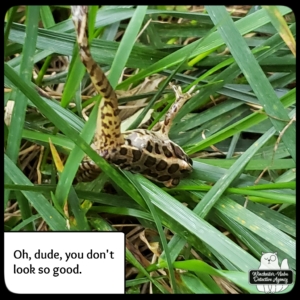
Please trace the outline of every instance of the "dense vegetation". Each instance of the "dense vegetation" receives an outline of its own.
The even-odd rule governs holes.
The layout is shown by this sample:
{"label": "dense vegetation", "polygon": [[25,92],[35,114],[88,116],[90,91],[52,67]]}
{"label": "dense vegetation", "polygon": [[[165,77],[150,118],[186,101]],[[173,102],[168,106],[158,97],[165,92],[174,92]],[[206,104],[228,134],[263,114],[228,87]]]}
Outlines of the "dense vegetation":
{"label": "dense vegetation", "polygon": [[[196,6],[166,7],[154,6],[90,7],[89,33],[94,37],[91,45],[94,58],[109,75],[109,80],[118,92],[124,130],[136,128],[144,117],[151,112],[156,122],[162,118],[174,99],[174,91],[168,87],[169,81],[179,85],[187,92],[193,84],[198,92],[185,104],[176,118],[169,137],[181,146],[193,158],[194,171],[175,188],[169,189],[156,185],[140,175],[120,170],[110,165],[95,153],[89,145],[95,128],[98,97],[79,58],[69,6],[11,7],[6,16],[4,39],[5,63],[5,132],[4,140],[5,196],[5,231],[101,231],[120,230],[127,234],[127,269],[126,291],[130,293],[258,293],[256,286],[248,284],[248,270],[259,268],[261,252],[277,252],[279,260],[288,259],[289,267],[295,271],[295,99],[295,19],[289,7],[250,7]],[[90,183],[73,184],[73,180],[85,152],[104,170],[97,179]]]}

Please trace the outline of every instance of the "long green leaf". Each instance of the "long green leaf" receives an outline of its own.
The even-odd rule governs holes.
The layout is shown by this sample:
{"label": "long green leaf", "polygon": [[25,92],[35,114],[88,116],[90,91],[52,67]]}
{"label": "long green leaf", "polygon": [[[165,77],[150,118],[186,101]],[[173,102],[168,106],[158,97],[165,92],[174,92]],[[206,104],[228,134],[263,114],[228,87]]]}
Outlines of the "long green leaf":
{"label": "long green leaf", "polygon": [[[39,6],[32,6],[27,8],[26,20],[27,24],[30,21],[32,25],[26,27],[26,37],[23,49],[23,55],[21,65],[20,72],[22,79],[26,82],[30,82],[32,74],[33,64],[33,56],[36,48],[37,32],[37,27],[39,19]],[[24,124],[27,104],[27,98],[20,91],[16,91],[16,99],[12,115],[11,123],[9,132],[7,140],[7,147],[6,154],[13,162],[17,161],[21,140],[23,124]],[[5,208],[9,199],[9,190],[5,190],[4,203]],[[8,183],[7,179],[5,176],[5,182]]]}
{"label": "long green leaf", "polygon": [[[68,229],[66,225],[66,221],[57,211],[54,207],[50,205],[49,201],[42,195],[34,192],[28,191],[21,191],[27,199],[53,231],[67,231]],[[33,186],[33,185],[29,180],[16,166],[8,156],[4,154],[4,164],[5,172],[12,182],[16,184],[26,185]]]}
{"label": "long green leaf", "polygon": [[5,62],[4,68],[5,72],[5,76],[11,81],[14,86],[18,88],[39,108],[40,112],[44,114],[48,119],[65,133],[69,137],[71,138],[73,142],[91,158],[101,169],[105,173],[116,182],[117,182],[119,186],[144,207],[143,201],[132,185],[127,183],[128,181],[122,177],[118,171],[110,165],[93,150],[77,133],[68,123],[55,113],[49,104],[40,97],[32,87],[25,84],[17,73],[9,66]]}
{"label": "long green leaf", "polygon": [[[232,20],[224,7],[218,6],[211,7],[207,5],[207,9],[220,34],[226,43],[236,61],[260,102],[266,112],[269,116],[272,123],[276,130],[280,133],[290,120],[287,113],[275,93],[271,85],[267,79],[261,68],[251,52],[249,48],[239,32],[237,27]],[[292,123],[286,130],[282,138],[282,140],[285,144],[293,159],[296,160],[295,143],[295,127]],[[255,73],[255,77],[251,75]]]}
{"label": "long green leaf", "polygon": [[128,173],[127,171],[127,175],[133,182],[138,180],[143,189],[148,195],[157,210],[159,211],[162,222],[167,225],[170,230],[178,234],[182,239],[187,241],[192,244],[195,248],[200,250],[203,245],[201,241],[218,251],[218,249],[223,249],[224,256],[234,265],[241,270],[246,272],[257,265],[259,265],[258,261],[248,253],[243,250],[204,220],[198,216],[165,192],[160,189],[152,183],[140,175]]}

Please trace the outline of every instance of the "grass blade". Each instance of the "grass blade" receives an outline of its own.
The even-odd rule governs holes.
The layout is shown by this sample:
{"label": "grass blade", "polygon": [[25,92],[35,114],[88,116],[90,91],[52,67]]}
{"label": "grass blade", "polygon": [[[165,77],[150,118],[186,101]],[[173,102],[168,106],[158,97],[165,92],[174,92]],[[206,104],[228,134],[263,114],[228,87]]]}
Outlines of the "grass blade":
{"label": "grass blade", "polygon": [[[277,131],[280,133],[290,120],[287,113],[282,104],[276,95],[271,85],[242,37],[239,32],[238,29],[228,14],[224,7],[215,7],[207,6],[207,9],[213,21],[218,28],[219,33],[225,41],[232,54],[247,80],[251,86],[261,104],[266,112],[269,116],[270,120]],[[296,159],[295,145],[294,141],[295,131],[294,123],[286,129],[284,136],[283,134],[282,139],[293,159]],[[256,74],[255,78],[249,74]]]}
{"label": "grass blade", "polygon": [[[43,195],[34,192],[28,191],[22,191],[23,194],[27,199],[49,226],[53,231],[67,231],[68,229],[66,225],[66,220],[60,215]],[[6,155],[4,155],[4,162],[5,172],[12,182],[16,184],[26,185],[33,186],[33,185],[19,169],[15,165],[10,158]]]}

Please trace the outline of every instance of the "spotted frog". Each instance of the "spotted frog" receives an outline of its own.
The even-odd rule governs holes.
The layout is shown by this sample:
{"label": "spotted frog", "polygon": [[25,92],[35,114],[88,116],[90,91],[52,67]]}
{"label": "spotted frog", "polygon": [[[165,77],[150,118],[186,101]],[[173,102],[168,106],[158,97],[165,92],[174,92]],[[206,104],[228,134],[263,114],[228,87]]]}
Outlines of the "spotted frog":
{"label": "spotted frog", "polygon": [[[77,42],[80,49],[80,58],[90,76],[92,82],[96,90],[100,93],[103,98],[99,106],[96,130],[92,147],[98,154],[110,163],[122,169],[141,174],[152,181],[160,183],[167,187],[174,187],[178,185],[182,177],[186,174],[192,172],[192,161],[179,145],[176,144],[169,139],[168,134],[174,118],[182,106],[191,96],[190,92],[183,94],[180,87],[172,86],[176,95],[176,99],[166,114],[164,120],[158,123],[151,131],[143,128],[143,126],[137,129],[128,131],[121,133],[118,100],[116,93],[110,84],[104,73],[92,57],[88,43],[87,32],[88,6],[72,6],[72,17],[75,27],[77,38]],[[81,163],[76,177],[78,181],[89,181],[97,177],[101,170],[89,157],[85,157]]]}

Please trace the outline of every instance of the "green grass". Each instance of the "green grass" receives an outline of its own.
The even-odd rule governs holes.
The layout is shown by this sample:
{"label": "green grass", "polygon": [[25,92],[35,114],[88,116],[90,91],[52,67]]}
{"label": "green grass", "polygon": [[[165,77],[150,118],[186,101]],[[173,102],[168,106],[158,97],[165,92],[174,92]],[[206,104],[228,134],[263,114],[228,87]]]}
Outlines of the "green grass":
{"label": "green grass", "polygon": [[[139,251],[149,263],[137,260],[130,249],[126,250],[127,265],[138,269],[126,281],[126,293],[140,293],[145,284],[151,282],[155,293],[234,293],[258,293],[256,287],[248,283],[248,270],[259,268],[261,252],[277,252],[280,262],[288,257],[289,267],[296,272],[295,253],[295,172],[296,149],[295,126],[295,21],[288,7],[263,7],[257,10],[253,8],[244,16],[230,16],[224,6],[206,6],[204,12],[194,12],[184,7],[143,6],[139,7],[91,7],[90,33],[94,58],[109,75],[112,86],[122,93],[119,99],[120,105],[139,105],[145,97],[149,103],[138,112],[144,115],[151,109],[156,122],[163,115],[166,107],[174,101],[174,94],[167,84],[168,79],[174,81],[186,92],[194,83],[199,91],[184,106],[175,119],[169,136],[193,158],[194,168],[193,173],[173,189],[162,188],[139,175],[117,169],[98,156],[89,145],[93,137],[99,96],[94,97],[87,87],[90,81],[79,58],[69,6],[31,6],[10,8],[5,21],[5,62],[4,67],[5,101],[14,100],[15,104],[10,124],[5,126],[4,146],[5,182],[4,206],[6,231],[37,231],[44,220],[44,231],[109,231],[117,229],[111,225],[132,224],[123,228],[130,243],[141,245]],[[104,171],[94,182],[73,184],[73,179],[85,153]],[[146,239],[159,242],[161,256],[151,263],[153,256],[142,241],[130,231],[136,229],[145,230]],[[58,177],[49,147],[49,138],[64,159],[64,168]],[[148,90],[142,86],[147,78],[153,83],[157,75],[166,77],[158,87]],[[70,61],[60,69],[54,61],[65,55]],[[88,122],[83,119],[84,109],[92,102],[96,103],[90,111]],[[37,85],[58,100],[47,98],[36,92]],[[66,204],[69,212],[69,230],[65,211]],[[136,95],[129,91],[140,86],[140,90]],[[158,269],[168,269],[168,273],[161,274]],[[137,126],[134,119],[127,127]],[[154,236],[147,235],[148,230],[154,230]],[[185,44],[185,40],[192,37],[196,39]],[[37,168],[41,173],[41,182],[37,174]],[[121,74],[126,67],[126,75]]]}

